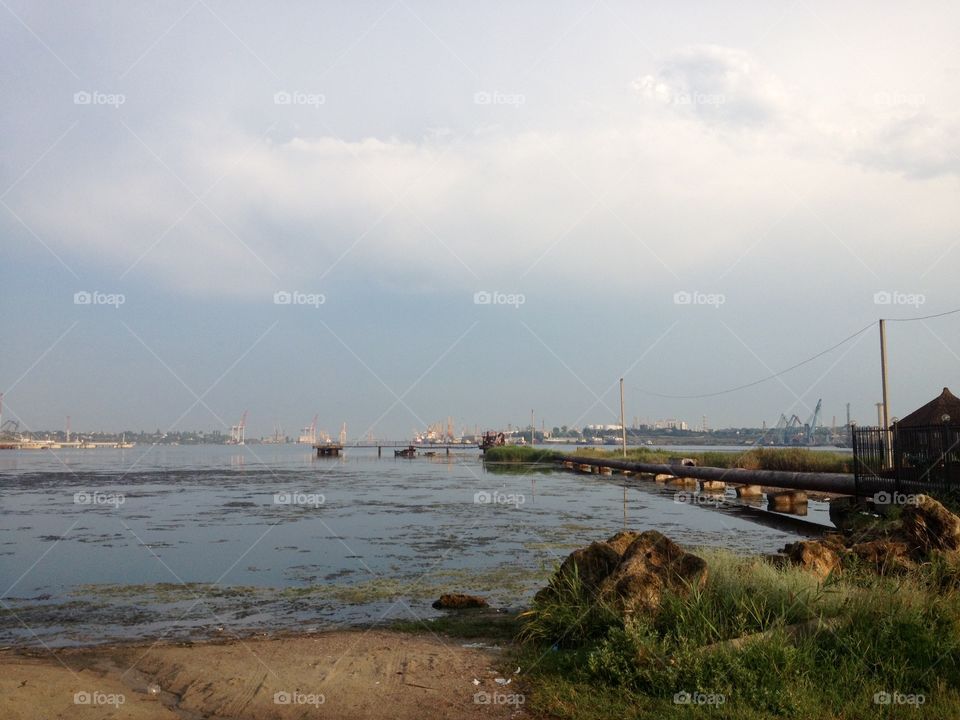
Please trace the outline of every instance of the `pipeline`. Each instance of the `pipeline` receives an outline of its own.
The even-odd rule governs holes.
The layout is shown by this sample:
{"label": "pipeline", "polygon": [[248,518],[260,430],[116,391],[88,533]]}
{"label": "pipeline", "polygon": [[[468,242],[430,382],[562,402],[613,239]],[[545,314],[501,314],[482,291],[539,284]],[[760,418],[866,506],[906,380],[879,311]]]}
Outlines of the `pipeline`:
{"label": "pipeline", "polygon": [[[712,480],[753,485],[760,485],[790,489],[853,495],[857,494],[856,482],[853,475],[844,473],[800,472],[736,469],[690,466],[676,464],[656,464],[601,458],[593,458],[574,455],[564,455],[559,458],[557,462],[571,462],[577,464],[611,468],[649,474],[668,474],[677,477],[686,477],[705,480]],[[870,489],[861,487],[860,493]]]}

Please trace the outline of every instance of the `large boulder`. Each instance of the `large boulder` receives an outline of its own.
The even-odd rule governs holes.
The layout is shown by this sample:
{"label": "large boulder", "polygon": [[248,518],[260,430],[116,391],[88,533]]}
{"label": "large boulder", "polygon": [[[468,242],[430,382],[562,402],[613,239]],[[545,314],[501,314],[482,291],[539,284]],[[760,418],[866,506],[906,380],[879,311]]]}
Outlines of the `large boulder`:
{"label": "large boulder", "polygon": [[707,578],[707,565],[703,559],[688,552],[658,531],[647,531],[642,533],[628,546],[615,570],[600,584],[599,599],[617,610],[625,616],[657,613],[665,591],[684,595],[691,587],[702,587]]}
{"label": "large boulder", "polygon": [[905,506],[901,515],[901,532],[915,558],[922,559],[927,558],[934,550],[950,552],[960,550],[960,518],[948,510],[939,502],[927,495],[917,495],[913,502]]}
{"label": "large boulder", "polygon": [[915,564],[909,557],[908,543],[894,539],[879,539],[870,541],[858,543],[850,547],[849,552],[863,562],[873,567],[879,575],[884,575],[905,573],[915,568]]}
{"label": "large boulder", "polygon": [[[579,577],[581,587],[590,595],[595,595],[600,585],[615,569],[620,561],[621,553],[607,542],[594,542],[588,546],[574,551],[565,559],[546,587],[537,593],[535,601],[542,601],[563,594],[569,587],[570,578],[575,575]],[[619,535],[611,539],[616,539]]]}
{"label": "large boulder", "polygon": [[641,534],[633,531],[620,531],[610,538],[606,540],[606,544],[613,548],[621,558],[630,546]]}
{"label": "large boulder", "polygon": [[782,550],[793,564],[812,572],[823,580],[834,573],[839,573],[841,569],[841,562],[839,554],[830,544],[813,540],[807,540],[788,544]]}

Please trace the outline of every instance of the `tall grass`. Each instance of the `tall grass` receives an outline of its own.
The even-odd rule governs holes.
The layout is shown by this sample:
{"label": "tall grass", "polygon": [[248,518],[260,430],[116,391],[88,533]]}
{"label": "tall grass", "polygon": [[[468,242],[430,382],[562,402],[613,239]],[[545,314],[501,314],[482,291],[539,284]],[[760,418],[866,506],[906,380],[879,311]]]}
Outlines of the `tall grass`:
{"label": "tall grass", "polygon": [[[741,558],[722,551],[702,551],[710,569],[707,583],[701,591],[666,596],[657,616],[625,622],[608,614],[593,617],[606,627],[591,624],[588,631],[565,632],[564,612],[552,606],[560,599],[550,595],[535,605],[526,620],[537,628],[525,634],[520,664],[538,658],[531,685],[543,704],[537,709],[570,717],[607,717],[605,707],[621,704],[641,708],[636,717],[687,717],[691,708],[672,703],[676,692],[703,692],[725,697],[724,706],[692,710],[719,713],[722,717],[871,718],[892,711],[912,717],[960,717],[960,595],[936,586],[932,575],[921,573],[895,579],[852,573],[822,585],[813,575],[795,568],[777,568],[758,559]],[[873,702],[875,692],[924,695],[924,707],[888,708]],[[559,638],[579,638],[574,646],[544,654],[537,646]],[[591,697],[605,698],[601,707]]]}
{"label": "tall grass", "polygon": [[[626,460],[656,464],[664,464],[681,455],[695,459],[700,466],[802,472],[853,472],[852,457],[841,453],[816,451],[805,448],[755,448],[741,452],[706,451],[689,453],[642,447],[628,449]],[[485,461],[511,463],[540,463],[557,462],[565,453],[552,450],[525,446],[505,445],[488,449],[484,455]],[[574,454],[582,457],[595,458],[623,459],[622,450],[604,450],[592,448],[578,448]]]}
{"label": "tall grass", "polygon": [[[806,448],[754,448],[740,452],[707,451],[701,452],[686,452],[647,448],[628,448],[626,460],[658,464],[668,463],[671,459],[680,456],[694,458],[700,466],[800,472],[830,472],[847,473],[853,471],[852,456],[838,452],[817,451]],[[589,448],[581,448],[576,451],[577,455],[598,458],[623,459],[622,450],[604,450]]]}
{"label": "tall grass", "polygon": [[521,463],[542,463],[558,461],[563,454],[555,451],[527,446],[505,445],[488,448],[484,454],[484,460],[490,462]]}

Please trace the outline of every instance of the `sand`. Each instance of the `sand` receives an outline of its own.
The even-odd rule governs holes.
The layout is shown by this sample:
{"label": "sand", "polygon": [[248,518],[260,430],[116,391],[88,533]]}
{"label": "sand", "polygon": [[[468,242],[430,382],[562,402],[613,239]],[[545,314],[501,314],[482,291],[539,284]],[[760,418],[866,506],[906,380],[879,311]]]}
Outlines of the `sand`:
{"label": "sand", "polygon": [[[0,715],[6,720],[113,718],[189,720],[196,718],[311,718],[360,719],[516,718],[525,716],[519,678],[506,668],[496,648],[464,646],[464,641],[428,635],[415,635],[375,630],[355,630],[294,637],[248,639],[196,644],[117,645],[49,652],[42,650],[5,650],[0,653]],[[506,686],[495,682],[497,677],[512,679]]]}

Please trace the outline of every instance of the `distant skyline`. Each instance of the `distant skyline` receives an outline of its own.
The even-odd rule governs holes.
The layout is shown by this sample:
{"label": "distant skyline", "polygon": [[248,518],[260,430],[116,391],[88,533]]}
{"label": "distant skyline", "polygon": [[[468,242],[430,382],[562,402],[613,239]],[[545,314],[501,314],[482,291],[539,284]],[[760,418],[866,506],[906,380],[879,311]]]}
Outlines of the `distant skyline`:
{"label": "distant skyline", "polygon": [[[261,5],[210,0],[150,4],[118,1],[90,6],[11,0],[0,7],[0,60],[6,68],[0,125],[0,198],[3,416],[29,428],[106,429],[227,429],[247,410],[250,437],[269,435],[278,423],[292,436],[317,413],[326,431],[400,438],[441,419],[486,429],[528,423],[531,409],[550,426],[619,422],[618,378],[625,377],[627,419],[673,417],[714,427],[758,427],[794,413],[805,420],[823,397],[823,418],[874,423],[881,387],[876,319],[926,316],[959,308],[960,52],[956,3],[769,3],[646,5],[614,1],[455,6],[420,2]],[[960,393],[960,314],[889,326],[891,416],[903,416],[948,387]],[[790,373],[733,393],[714,394],[756,381],[817,354],[873,323],[861,335]]]}

